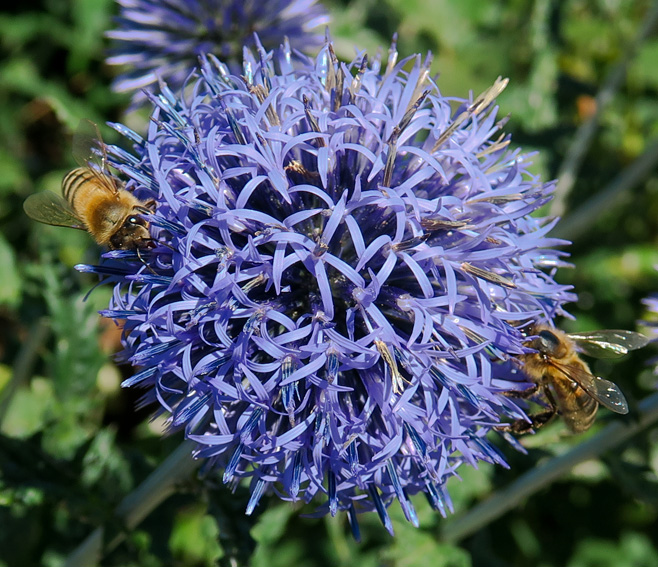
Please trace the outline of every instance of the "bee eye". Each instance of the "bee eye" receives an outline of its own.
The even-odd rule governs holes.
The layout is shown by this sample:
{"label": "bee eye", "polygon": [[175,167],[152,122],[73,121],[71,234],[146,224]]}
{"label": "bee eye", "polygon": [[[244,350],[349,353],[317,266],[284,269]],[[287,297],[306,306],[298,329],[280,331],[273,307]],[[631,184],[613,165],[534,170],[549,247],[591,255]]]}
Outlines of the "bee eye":
{"label": "bee eye", "polygon": [[133,216],[131,216],[128,220],[129,223],[132,224],[138,224],[138,218]]}
{"label": "bee eye", "polygon": [[538,333],[538,340],[540,344],[540,350],[545,353],[551,353],[555,351],[558,347],[560,343],[556,335],[551,332],[546,330],[542,330],[542,331]]}

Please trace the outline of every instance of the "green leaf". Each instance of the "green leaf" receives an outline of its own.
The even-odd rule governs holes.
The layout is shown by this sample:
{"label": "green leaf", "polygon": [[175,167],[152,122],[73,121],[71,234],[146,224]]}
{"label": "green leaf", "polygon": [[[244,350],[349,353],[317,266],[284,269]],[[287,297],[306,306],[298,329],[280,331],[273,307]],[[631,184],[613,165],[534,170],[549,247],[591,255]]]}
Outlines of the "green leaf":
{"label": "green leaf", "polygon": [[103,50],[103,34],[111,27],[110,13],[113,3],[109,0],[73,0],[72,15],[74,19],[75,27],[74,41],[70,41],[69,71],[73,73],[85,70],[92,59],[99,56]]}
{"label": "green leaf", "polygon": [[19,302],[21,298],[21,280],[18,272],[15,253],[3,235],[0,232],[0,266],[2,266],[2,285],[0,285],[0,305],[6,305],[10,307],[15,307]]}
{"label": "green leaf", "polygon": [[2,171],[2,176],[0,176],[0,194],[6,195],[12,193],[18,193],[20,188],[29,184],[29,178],[25,167],[23,163],[19,161],[10,153],[3,148],[0,148],[0,171]]}
{"label": "green leaf", "polygon": [[490,492],[491,488],[491,478],[493,475],[494,467],[486,463],[480,463],[477,470],[469,466],[464,465],[457,471],[459,476],[450,478],[447,483],[447,489],[450,495],[456,510],[465,509],[475,499],[482,497]]}
{"label": "green leaf", "polygon": [[260,517],[258,522],[251,531],[251,535],[259,544],[266,545],[272,544],[281,538],[285,532],[287,522],[294,513],[294,509],[289,505],[278,505],[270,506]]}
{"label": "green leaf", "polygon": [[109,493],[115,493],[118,497],[128,491],[132,485],[132,479],[129,468],[129,464],[117,447],[115,441],[115,432],[106,428],[99,431],[89,447],[83,459],[83,472],[81,479],[82,484],[90,488],[96,485],[104,485]]}
{"label": "green leaf", "polygon": [[12,376],[12,371],[11,367],[5,364],[0,364],[0,393],[7,386]]}
{"label": "green leaf", "polygon": [[405,530],[403,534],[398,533],[390,547],[384,549],[382,555],[385,561],[390,561],[396,567],[425,567],[430,564],[434,567],[469,567],[471,563],[470,555],[464,550],[452,545],[438,542],[436,535],[422,530],[411,527]]}
{"label": "green leaf", "polygon": [[7,413],[3,421],[3,433],[15,437],[26,438],[43,429],[53,404],[53,393],[52,384],[49,380],[42,378],[33,378],[29,387],[19,389],[14,395],[8,408]]}
{"label": "green leaf", "polygon": [[644,43],[640,48],[637,55],[634,59],[629,67],[629,81],[636,89],[649,88],[654,89],[658,88],[658,74],[655,72],[658,67],[658,40],[651,40]]}
{"label": "green leaf", "polygon": [[30,42],[35,41],[41,42],[41,45],[46,44],[51,40],[61,44],[64,39],[71,37],[65,25],[59,18],[51,14],[33,11],[26,13],[20,13],[0,16],[0,33],[4,46],[8,49],[15,51],[22,49]]}
{"label": "green leaf", "polygon": [[658,552],[653,543],[646,535],[637,533],[628,532],[623,535],[619,543],[613,541],[593,538],[580,542],[573,557],[567,567],[658,567]]}
{"label": "green leaf", "polygon": [[216,522],[213,517],[207,514],[204,506],[199,505],[183,509],[176,517],[169,540],[169,546],[174,556],[182,565],[211,566],[216,565],[216,560],[222,556],[222,550],[217,541],[219,530]]}

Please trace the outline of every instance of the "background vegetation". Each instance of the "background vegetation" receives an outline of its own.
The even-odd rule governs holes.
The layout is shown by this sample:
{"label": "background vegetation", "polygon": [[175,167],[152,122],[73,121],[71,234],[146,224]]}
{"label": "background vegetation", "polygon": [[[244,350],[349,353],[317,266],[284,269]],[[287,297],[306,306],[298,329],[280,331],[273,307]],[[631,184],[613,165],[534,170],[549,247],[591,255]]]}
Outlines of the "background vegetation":
{"label": "background vegetation", "polygon": [[[105,524],[109,539],[122,528],[113,517],[114,506],[146,477],[181,442],[178,437],[162,439],[147,410],[135,411],[136,395],[118,387],[130,369],[116,367],[110,354],[118,348],[117,331],[95,313],[106,305],[110,289],[101,287],[88,294],[95,280],[72,269],[76,263],[97,261],[99,251],[84,233],[34,224],[22,212],[22,200],[39,189],[57,189],[64,173],[71,168],[70,134],[80,119],[140,122],[142,115],[124,116],[128,100],[108,90],[114,70],[104,65],[105,39],[116,6],[112,0],[27,0],[0,15],[0,566],[62,565],[71,552],[99,525]],[[640,300],[658,289],[658,174],[658,32],[650,29],[657,3],[646,0],[518,0],[485,2],[476,0],[326,0],[335,22],[331,28],[340,57],[350,59],[356,46],[371,53],[387,45],[397,30],[401,55],[433,50],[442,93],[462,97],[485,90],[500,75],[510,77],[510,85],[499,99],[502,114],[512,113],[508,128],[515,144],[538,151],[534,168],[547,180],[561,175],[564,183],[553,211],[562,211],[563,221],[556,233],[574,240],[570,250],[575,268],[559,273],[560,281],[573,284],[580,297],[564,329],[636,328],[638,320],[649,318]],[[633,411],[626,418],[606,414],[587,435],[568,437],[559,422],[524,440],[527,456],[504,447],[511,470],[484,466],[449,484],[458,516],[442,519],[417,498],[421,529],[408,526],[396,504],[392,508],[397,538],[388,537],[374,514],[362,518],[363,543],[352,542],[345,518],[313,519],[299,517],[299,510],[272,498],[251,517],[242,515],[248,498],[191,479],[102,559],[105,566],[223,565],[288,566],[490,566],[593,567],[658,566],[658,428],[649,428],[574,468],[472,533],[449,534],[456,519],[490,496],[499,494],[528,472],[571,450],[577,451],[610,420],[633,424]],[[656,353],[649,347],[614,365],[596,362],[595,370],[619,383],[633,406],[655,388],[655,377],[647,363]],[[108,128],[102,129],[107,142],[117,141]]]}

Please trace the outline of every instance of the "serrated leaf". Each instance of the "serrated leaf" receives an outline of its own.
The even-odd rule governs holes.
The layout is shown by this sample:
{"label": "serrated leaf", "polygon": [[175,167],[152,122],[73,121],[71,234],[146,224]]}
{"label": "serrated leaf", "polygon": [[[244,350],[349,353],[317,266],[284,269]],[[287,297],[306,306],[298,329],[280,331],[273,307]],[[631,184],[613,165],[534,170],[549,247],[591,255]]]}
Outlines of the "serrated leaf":
{"label": "serrated leaf", "polygon": [[116,492],[117,496],[128,491],[133,483],[129,468],[129,464],[117,447],[115,441],[115,434],[112,430],[104,429],[99,431],[91,443],[83,459],[83,473],[80,478],[83,485],[90,487],[96,484],[104,483],[110,493]]}

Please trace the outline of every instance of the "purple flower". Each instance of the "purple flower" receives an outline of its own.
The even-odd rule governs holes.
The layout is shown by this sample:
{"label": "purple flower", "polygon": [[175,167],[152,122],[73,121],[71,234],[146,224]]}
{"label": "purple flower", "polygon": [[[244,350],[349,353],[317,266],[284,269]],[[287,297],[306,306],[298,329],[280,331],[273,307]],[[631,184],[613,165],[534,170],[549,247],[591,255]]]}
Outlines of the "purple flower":
{"label": "purple flower", "polygon": [[246,513],[251,513],[265,491],[274,491],[283,499],[309,501],[319,495],[321,513],[347,510],[357,535],[356,513],[373,509],[392,533],[387,507],[397,499],[409,521],[418,524],[409,496],[422,492],[442,514],[452,507],[444,483],[462,467],[484,461],[507,465],[486,436],[502,419],[524,417],[514,400],[502,394],[524,381],[509,358],[522,352],[524,322],[553,319],[574,296],[551,278],[563,255],[550,247],[563,243],[547,236],[554,223],[530,215],[548,201],[552,188],[527,172],[527,156],[509,148],[492,102],[506,83],[500,80],[474,101],[443,97],[429,74],[430,59],[413,56],[400,61],[394,45],[385,62],[359,57],[349,65],[338,63],[329,44],[314,59],[292,64],[289,46],[273,54],[246,52],[242,77],[234,76],[212,56],[204,58],[200,76],[185,96],[177,99],[167,87],[157,96],[147,141],[122,126],[115,126],[135,143],[136,157],[111,147],[115,167],[129,179],[128,188],[158,204],[149,219],[156,246],[148,252],[107,252],[104,265],[79,268],[103,274],[117,285],[106,316],[124,321],[124,355],[138,370],[124,385],[145,389],[144,403],[157,403],[197,446],[196,455],[222,471],[225,484],[250,478],[252,495]]}
{"label": "purple flower", "polygon": [[117,77],[113,85],[114,91],[134,93],[135,102],[145,102],[145,97],[141,90],[163,79],[173,88],[179,89],[197,65],[199,55],[210,53],[227,63],[233,72],[239,73],[242,59],[243,46],[255,46],[255,33],[266,49],[277,48],[287,36],[295,48],[312,51],[320,47],[324,39],[322,27],[329,23],[329,17],[325,9],[315,0],[271,0],[264,2],[253,0],[234,1],[230,0],[117,0],[120,10],[116,29],[106,34],[114,40],[114,46],[107,60],[108,64],[125,66],[125,72]]}

